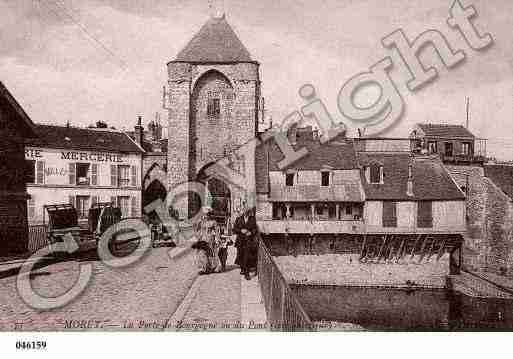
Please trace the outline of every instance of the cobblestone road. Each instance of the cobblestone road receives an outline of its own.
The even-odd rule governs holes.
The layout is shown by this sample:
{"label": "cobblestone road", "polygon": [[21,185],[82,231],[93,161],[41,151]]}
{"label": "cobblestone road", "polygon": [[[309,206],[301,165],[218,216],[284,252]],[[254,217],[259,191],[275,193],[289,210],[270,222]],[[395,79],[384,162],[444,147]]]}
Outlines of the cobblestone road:
{"label": "cobblestone road", "polygon": [[[197,275],[197,271],[191,252],[173,261],[167,254],[168,248],[158,248],[153,250],[139,262],[122,269],[113,269],[98,261],[83,261],[93,265],[93,278],[82,295],[65,307],[45,312],[38,312],[25,305],[16,292],[16,276],[0,279],[0,330],[14,330],[16,324],[26,331],[33,330],[128,330],[123,327],[130,323],[134,330],[160,330],[159,326],[170,318],[187,293]],[[44,296],[54,296],[70,287],[78,278],[79,262],[70,261],[51,265],[37,270],[32,281],[33,288]]]}

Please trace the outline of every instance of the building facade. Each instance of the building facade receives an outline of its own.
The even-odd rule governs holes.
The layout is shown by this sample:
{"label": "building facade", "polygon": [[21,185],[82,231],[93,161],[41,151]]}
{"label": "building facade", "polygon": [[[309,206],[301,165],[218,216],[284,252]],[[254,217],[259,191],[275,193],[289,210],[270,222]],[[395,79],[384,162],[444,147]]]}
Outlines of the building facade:
{"label": "building facade", "polygon": [[437,124],[417,124],[410,134],[413,150],[425,154],[434,154],[439,155],[444,163],[459,164],[482,164],[486,158],[486,140],[476,138],[468,129],[461,125]]}
{"label": "building facade", "polygon": [[466,229],[465,195],[448,173],[438,157],[416,154],[404,149],[405,145],[395,140],[386,141],[389,145],[383,144],[384,139],[368,140],[362,147],[362,141],[341,137],[323,145],[311,130],[306,129],[294,142],[294,149],[307,148],[308,154],[283,171],[278,170],[277,163],[284,157],[275,143],[257,146],[257,185],[258,197],[257,220],[261,230],[269,245],[277,255],[335,253],[356,254],[360,260],[382,261],[411,260],[420,263],[431,258],[446,259],[447,272],[458,273],[461,262],[461,247]]}
{"label": "building facade", "polygon": [[160,199],[165,203],[167,196],[167,164],[168,150],[167,152],[168,139],[163,137],[163,128],[160,122],[160,116],[158,113],[155,119],[151,121],[147,124],[147,130],[144,129],[142,116],[139,116],[133,131],[127,133],[138,145],[144,149],[142,171],[142,204],[143,208]]}
{"label": "building facade", "polygon": [[125,134],[114,130],[66,127],[42,125],[36,125],[36,131],[39,136],[37,140],[27,142],[25,149],[25,159],[28,179],[27,190],[31,197],[28,201],[28,213],[29,223],[34,224],[42,223],[47,215],[43,205],[65,203],[70,203],[74,205],[81,220],[86,220],[89,208],[96,202],[111,202],[122,209],[122,217],[141,217],[141,190],[142,148]]}
{"label": "building facade", "polygon": [[24,253],[28,250],[27,201],[29,197],[26,187],[26,178],[23,153],[25,140],[36,136],[34,125],[30,119],[4,85],[0,81],[0,174],[1,178],[0,183],[0,257],[15,253]]}

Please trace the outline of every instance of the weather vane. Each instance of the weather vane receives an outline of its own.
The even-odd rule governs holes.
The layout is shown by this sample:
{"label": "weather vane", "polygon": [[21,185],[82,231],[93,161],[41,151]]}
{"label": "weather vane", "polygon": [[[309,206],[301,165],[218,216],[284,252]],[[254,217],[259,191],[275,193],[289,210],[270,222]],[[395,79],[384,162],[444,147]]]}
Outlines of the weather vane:
{"label": "weather vane", "polygon": [[224,0],[209,0],[209,10],[211,17],[219,19],[219,18],[223,18],[225,15],[225,5]]}

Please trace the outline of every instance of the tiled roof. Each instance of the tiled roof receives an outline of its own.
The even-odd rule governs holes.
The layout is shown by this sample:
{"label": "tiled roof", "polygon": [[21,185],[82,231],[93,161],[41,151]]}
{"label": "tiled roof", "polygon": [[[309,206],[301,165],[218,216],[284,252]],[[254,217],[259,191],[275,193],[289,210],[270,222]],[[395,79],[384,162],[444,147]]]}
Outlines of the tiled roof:
{"label": "tiled roof", "polygon": [[[369,184],[362,173],[362,182],[367,200],[463,200],[465,197],[452,179],[439,160],[431,157],[411,157],[409,153],[395,153],[391,154],[381,153],[358,153],[359,162],[361,166],[366,166],[377,162],[383,164],[383,169],[384,177],[383,184]],[[413,187],[413,196],[407,196],[408,168],[410,162],[412,163]]]}
{"label": "tiled roof", "polygon": [[194,62],[252,62],[250,54],[226,20],[224,16],[220,18],[212,18],[207,21],[200,30],[178,54],[175,61]]}
{"label": "tiled roof", "polygon": [[37,124],[35,128],[39,138],[27,141],[26,145],[37,147],[56,148],[60,149],[81,150],[129,153],[142,153],[143,151],[128,135],[122,132],[111,130],[83,128]]}
{"label": "tiled roof", "polygon": [[[296,151],[304,147],[308,150],[307,154],[286,169],[307,170],[319,170],[325,166],[335,170],[353,169],[358,168],[353,142],[352,140],[341,137],[321,146],[319,139],[311,139],[306,136],[298,139],[296,144],[293,146]],[[280,170],[278,164],[284,157],[273,138],[266,143],[260,143],[257,147],[255,152],[256,188],[258,193],[269,193],[268,171],[276,171]]]}
{"label": "tiled roof", "polygon": [[513,165],[485,165],[485,176],[489,178],[505,193],[513,200]]}
{"label": "tiled roof", "polygon": [[[167,153],[168,145],[168,139],[166,138],[162,138],[158,140],[154,141],[150,139],[150,135],[149,131],[144,131],[143,136],[144,137],[142,142],[141,145],[146,152],[160,152],[156,150],[155,146],[156,147],[160,148],[162,153]],[[126,131],[125,133],[133,140],[135,141],[135,132],[133,131]]]}
{"label": "tiled roof", "polygon": [[424,132],[426,136],[432,137],[455,138],[474,138],[475,136],[468,130],[464,126],[460,125],[438,124],[418,124],[418,127]]}

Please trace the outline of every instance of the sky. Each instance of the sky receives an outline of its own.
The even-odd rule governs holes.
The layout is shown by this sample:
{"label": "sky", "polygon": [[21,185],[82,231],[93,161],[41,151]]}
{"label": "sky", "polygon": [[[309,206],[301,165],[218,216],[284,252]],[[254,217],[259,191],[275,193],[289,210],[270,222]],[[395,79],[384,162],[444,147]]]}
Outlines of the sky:
{"label": "sky", "polygon": [[[159,111],[165,119],[168,112],[162,108],[162,86],[166,84],[166,66],[215,11],[224,11],[228,20],[255,60],[260,63],[263,95],[266,101],[267,113],[277,124],[288,114],[300,108],[305,103],[297,94],[302,84],[311,83],[336,120],[344,122],[349,127],[349,135],[354,135],[355,125],[343,119],[337,108],[337,97],[341,87],[348,79],[362,72],[388,55],[395,64],[390,74],[404,100],[406,110],[398,126],[386,135],[406,136],[414,125],[421,122],[466,124],[465,97],[470,98],[470,129],[476,136],[488,139],[488,153],[500,159],[513,160],[513,42],[510,35],[513,25],[513,0],[461,0],[464,6],[473,5],[479,14],[473,21],[480,33],[490,33],[494,39],[493,45],[484,51],[472,51],[458,33],[445,23],[453,0],[328,0],[321,1],[263,0],[256,1],[212,0],[214,11],[207,0],[0,0],[0,79],[13,94],[34,122],[86,126],[100,120],[120,129],[132,129],[138,115],[142,115],[146,124]],[[398,55],[381,44],[381,38],[400,28],[410,40],[429,29],[436,29],[446,36],[454,49],[462,49],[466,55],[466,62],[450,70],[437,63],[439,77],[426,86],[412,93],[406,86],[409,76]],[[363,93],[369,100],[374,95]]]}

